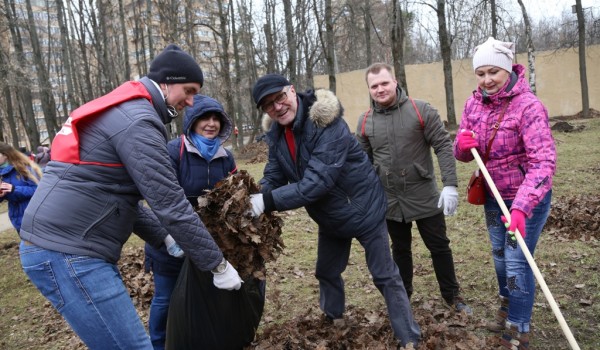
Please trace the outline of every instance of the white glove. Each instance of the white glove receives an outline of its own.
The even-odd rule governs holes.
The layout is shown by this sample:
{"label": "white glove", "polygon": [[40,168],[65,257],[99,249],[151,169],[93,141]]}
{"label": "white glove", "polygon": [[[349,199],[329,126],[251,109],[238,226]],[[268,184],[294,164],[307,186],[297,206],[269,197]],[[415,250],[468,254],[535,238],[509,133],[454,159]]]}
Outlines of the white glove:
{"label": "white glove", "polygon": [[444,211],[443,211],[446,216],[451,216],[455,214],[458,204],[458,195],[457,190],[455,186],[445,186],[442,191],[438,203],[438,208],[444,206]]}
{"label": "white glove", "polygon": [[[224,259],[222,263],[216,268],[212,272],[214,276],[213,278],[213,282],[216,287],[220,289],[231,290],[240,290],[242,281],[236,269],[228,262]],[[222,270],[222,264],[225,264],[224,270]]]}
{"label": "white glove", "polygon": [[252,214],[255,218],[259,216],[264,212],[265,208],[263,197],[263,194],[259,193],[260,194],[252,194],[250,195],[250,199],[252,207]]}
{"label": "white glove", "polygon": [[171,235],[167,235],[165,239],[164,238],[164,242],[167,248],[167,250],[170,255],[178,258],[183,257],[184,253],[183,251],[172,237]]}

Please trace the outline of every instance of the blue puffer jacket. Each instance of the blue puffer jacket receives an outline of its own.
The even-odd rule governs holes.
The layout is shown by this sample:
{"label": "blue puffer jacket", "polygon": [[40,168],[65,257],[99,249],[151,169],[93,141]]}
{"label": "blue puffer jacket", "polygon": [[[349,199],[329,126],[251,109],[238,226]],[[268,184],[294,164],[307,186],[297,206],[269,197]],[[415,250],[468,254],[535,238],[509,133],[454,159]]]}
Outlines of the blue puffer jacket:
{"label": "blue puffer jacket", "polygon": [[5,167],[0,169],[0,175],[1,181],[9,183],[13,185],[14,189],[13,191],[0,198],[0,202],[5,200],[8,201],[8,212],[9,218],[16,231],[20,231],[23,215],[37,187],[35,182],[20,175],[14,167],[10,164]]}
{"label": "blue puffer jacket", "polygon": [[[233,129],[232,122],[221,104],[213,98],[197,94],[194,98],[194,105],[186,109],[184,120],[184,135],[169,142],[167,146],[172,164],[176,171],[178,180],[184,191],[187,198],[193,205],[197,205],[197,198],[204,194],[205,190],[211,190],[217,182],[237,171],[235,162],[232,153],[221,146],[215,155],[211,160],[205,160],[191,140],[191,133],[195,122],[206,113],[213,112],[221,116],[221,128],[218,137],[222,145],[230,136]],[[172,257],[168,253],[164,245],[157,249],[146,243],[145,247],[146,257],[145,263],[147,270],[151,270],[155,273],[171,276],[177,276],[185,259]]]}
{"label": "blue puffer jacket", "polygon": [[264,171],[264,177],[260,180],[261,191],[265,196],[265,209],[281,211],[303,207],[324,232],[345,237],[353,237],[371,230],[385,218],[386,206],[386,199],[383,187],[366,154],[350,131],[342,117],[343,111],[338,99],[332,92],[325,90],[298,94],[298,110],[292,128],[295,137],[297,154],[297,163],[293,162],[289,153],[284,134],[284,128],[274,122],[267,134],[266,141],[269,146],[269,159]]}

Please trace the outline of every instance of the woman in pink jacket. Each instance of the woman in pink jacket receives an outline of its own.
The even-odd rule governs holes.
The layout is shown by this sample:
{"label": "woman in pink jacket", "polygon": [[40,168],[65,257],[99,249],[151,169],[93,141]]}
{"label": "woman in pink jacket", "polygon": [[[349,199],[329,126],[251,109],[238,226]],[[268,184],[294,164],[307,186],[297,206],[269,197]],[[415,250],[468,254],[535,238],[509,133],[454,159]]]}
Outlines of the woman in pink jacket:
{"label": "woman in pink jacket", "polygon": [[510,225],[506,228],[500,207],[488,187],[484,206],[486,222],[492,247],[492,253],[498,282],[501,305],[494,321],[488,324],[488,329],[503,333],[500,342],[506,348],[513,349],[511,342],[520,350],[529,348],[531,318],[535,293],[535,278],[522,251],[511,233],[518,229],[532,255],[549,214],[552,191],[552,180],[556,165],[556,150],[549,124],[547,111],[543,104],[531,91],[525,77],[525,68],[518,64],[512,65],[514,44],[489,38],[486,42],[477,47],[473,59],[473,66],[478,86],[465,105],[458,133],[454,145],[454,154],[457,160],[467,162],[474,160],[470,148],[475,148],[482,157],[486,152],[495,127],[497,131],[490,148],[486,166],[507,208],[510,208]]}

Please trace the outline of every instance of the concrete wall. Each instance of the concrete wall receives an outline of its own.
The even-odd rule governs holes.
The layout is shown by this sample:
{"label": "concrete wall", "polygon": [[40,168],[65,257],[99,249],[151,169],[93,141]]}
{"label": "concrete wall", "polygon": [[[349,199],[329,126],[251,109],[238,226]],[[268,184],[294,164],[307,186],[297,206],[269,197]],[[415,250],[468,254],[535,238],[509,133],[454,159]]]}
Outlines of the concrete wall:
{"label": "concrete wall", "polygon": [[[546,106],[550,116],[572,115],[582,111],[579,72],[578,54],[574,49],[568,50],[537,52],[536,57],[537,94]],[[426,100],[439,110],[442,119],[447,120],[446,115],[442,62],[428,64],[410,65],[406,66],[407,81],[410,94],[413,98]],[[364,69],[350,72],[337,74],[337,94],[345,110],[345,118],[352,131],[356,130],[358,116],[369,108],[369,95],[364,76]],[[453,61],[453,77],[456,118],[459,123],[465,101],[476,88],[476,81],[473,72],[471,59]],[[590,107],[600,111],[600,45],[586,47],[587,78],[589,93]],[[314,84],[316,88],[328,88],[328,77],[324,75],[315,76]],[[518,54],[515,61],[527,67],[527,54]]]}

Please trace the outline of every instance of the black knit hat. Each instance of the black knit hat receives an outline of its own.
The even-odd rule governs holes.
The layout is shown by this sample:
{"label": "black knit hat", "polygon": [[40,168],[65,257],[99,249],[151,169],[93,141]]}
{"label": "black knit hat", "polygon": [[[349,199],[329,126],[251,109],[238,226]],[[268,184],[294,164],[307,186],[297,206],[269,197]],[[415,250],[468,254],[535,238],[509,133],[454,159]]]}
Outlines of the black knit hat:
{"label": "black knit hat", "polygon": [[260,107],[260,103],[263,98],[273,93],[281,91],[285,87],[291,84],[286,78],[279,74],[271,73],[263,76],[257,80],[253,88],[253,98],[257,106],[257,108]]}
{"label": "black knit hat", "polygon": [[195,82],[203,86],[203,74],[200,67],[193,57],[174,44],[170,44],[158,55],[154,59],[151,63],[149,72],[147,76],[157,83],[182,83]]}

